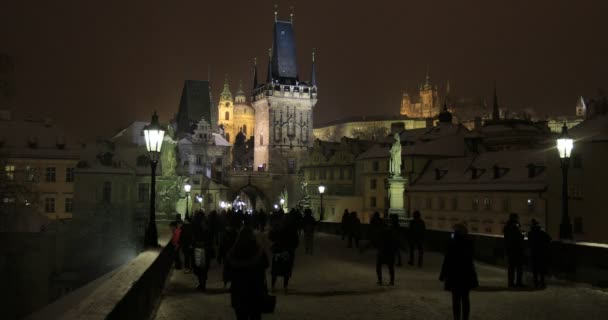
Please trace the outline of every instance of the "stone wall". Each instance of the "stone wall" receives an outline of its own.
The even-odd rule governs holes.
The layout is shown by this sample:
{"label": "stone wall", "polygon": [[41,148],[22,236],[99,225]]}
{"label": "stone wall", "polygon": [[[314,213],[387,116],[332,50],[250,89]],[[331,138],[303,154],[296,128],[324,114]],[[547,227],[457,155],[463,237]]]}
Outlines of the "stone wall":
{"label": "stone wall", "polygon": [[[587,283],[602,287],[608,287],[608,245],[553,241],[551,247],[551,260],[550,273],[558,278]],[[506,264],[503,236],[492,236],[472,234],[475,246],[475,259],[489,264],[502,266]],[[425,237],[425,246],[428,251],[444,252],[450,236],[450,232],[427,230]],[[341,234],[340,223],[319,223],[319,231],[334,234]],[[369,239],[369,225],[361,224],[361,239]],[[408,228],[402,228],[402,240],[407,239]]]}

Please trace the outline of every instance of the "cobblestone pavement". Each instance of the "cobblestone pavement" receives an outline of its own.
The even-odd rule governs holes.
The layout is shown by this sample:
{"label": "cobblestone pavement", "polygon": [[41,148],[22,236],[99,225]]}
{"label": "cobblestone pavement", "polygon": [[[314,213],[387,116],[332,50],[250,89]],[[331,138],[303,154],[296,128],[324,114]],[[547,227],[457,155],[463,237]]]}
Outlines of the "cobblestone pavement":
{"label": "cobblestone pavement", "polygon": [[[294,271],[288,295],[277,289],[277,308],[273,315],[263,315],[265,319],[451,319],[451,299],[448,292],[443,291],[442,283],[437,280],[442,258],[439,254],[427,253],[424,268],[406,266],[396,267],[396,285],[392,287],[376,285],[374,257],[373,249],[362,253],[353,249],[345,249],[345,243],[335,236],[318,234],[315,240],[315,254],[311,256],[303,254],[303,248],[298,249]],[[477,263],[481,287],[471,293],[472,319],[486,320],[503,319],[605,319],[608,315],[608,292],[585,285],[555,280],[549,282],[549,288],[541,291],[529,290],[510,290],[506,288],[506,272],[502,269]],[[230,294],[222,288],[221,267],[214,263],[211,267],[207,293],[202,293],[193,289],[196,285],[194,275],[174,271],[156,315],[157,320],[198,319],[235,319],[230,304]],[[388,271],[384,270],[386,280]]]}

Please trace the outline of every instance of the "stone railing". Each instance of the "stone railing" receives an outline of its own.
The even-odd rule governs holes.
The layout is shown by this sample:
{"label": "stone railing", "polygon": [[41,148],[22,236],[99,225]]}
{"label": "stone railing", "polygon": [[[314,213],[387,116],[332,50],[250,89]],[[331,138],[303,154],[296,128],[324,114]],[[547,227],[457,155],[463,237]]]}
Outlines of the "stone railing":
{"label": "stone railing", "polygon": [[[570,242],[554,241],[551,245],[551,253],[550,272],[559,278],[586,283],[602,287],[608,287],[608,245]],[[490,264],[502,266],[506,265],[504,239],[500,236],[494,236],[471,234],[475,247],[475,258],[479,261]],[[428,251],[444,252],[450,235],[448,232],[432,230],[427,230],[424,243]],[[318,231],[334,234],[342,234],[340,223],[323,223],[319,224]],[[369,224],[362,224],[359,231],[362,239],[369,239]],[[408,233],[408,228],[401,228],[402,240],[406,241]]]}
{"label": "stone railing", "polygon": [[160,301],[163,289],[172,269],[175,251],[169,242],[165,247],[157,249],[147,250],[141,253],[129,263],[81,288],[72,292],[26,318],[31,320],[46,319],[64,319],[68,320],[75,319],[97,320],[108,319],[149,319],[154,312]]}

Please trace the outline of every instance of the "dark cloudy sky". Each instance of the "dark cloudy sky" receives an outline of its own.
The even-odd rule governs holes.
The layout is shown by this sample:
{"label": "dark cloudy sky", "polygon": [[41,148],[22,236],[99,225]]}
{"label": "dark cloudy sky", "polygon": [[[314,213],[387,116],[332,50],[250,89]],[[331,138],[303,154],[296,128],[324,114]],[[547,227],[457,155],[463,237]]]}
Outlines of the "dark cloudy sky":
{"label": "dark cloudy sky", "polygon": [[[608,88],[608,0],[568,0],[500,1],[488,0],[396,1],[280,0],[280,16],[287,19],[290,5],[295,5],[295,23],[301,78],[308,78],[311,49],[318,49],[319,102],[315,111],[315,121],[323,122],[347,115],[393,114],[398,112],[401,94],[404,89],[414,90],[423,79],[428,64],[433,81],[443,89],[448,78],[454,93],[460,96],[491,96],[493,80],[497,81],[501,104],[515,108],[535,108],[539,114],[573,113],[577,95],[594,96],[599,88]],[[177,110],[184,79],[206,79],[210,65],[214,97],[218,98],[225,73],[229,73],[233,90],[241,78],[248,89],[251,83],[251,60],[257,56],[265,65],[267,48],[271,46],[272,4],[271,0],[80,1],[15,1],[0,1],[0,51],[15,57],[17,68],[17,112],[23,114],[29,113],[51,116],[69,130],[88,136],[106,136],[136,119],[148,119],[153,109],[159,109],[161,120],[170,118]]]}

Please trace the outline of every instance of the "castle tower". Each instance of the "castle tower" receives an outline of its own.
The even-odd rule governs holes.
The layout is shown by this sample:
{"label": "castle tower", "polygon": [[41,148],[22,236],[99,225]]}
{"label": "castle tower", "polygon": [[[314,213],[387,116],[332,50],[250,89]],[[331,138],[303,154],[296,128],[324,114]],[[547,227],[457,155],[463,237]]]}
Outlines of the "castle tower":
{"label": "castle tower", "polygon": [[273,46],[269,56],[268,70],[266,83],[261,84],[254,88],[252,95],[252,103],[255,110],[254,151],[254,167],[258,170],[269,170],[275,173],[296,173],[308,149],[313,143],[313,110],[317,100],[317,92],[315,62],[315,57],[313,52],[311,81],[301,81],[298,74],[296,55],[296,44],[293,19],[293,13],[288,21],[280,21],[275,10],[275,19],[273,27]]}
{"label": "castle tower", "polygon": [[239,83],[239,88],[235,96],[233,123],[235,131],[234,135],[231,136],[234,137],[241,131],[247,139],[254,135],[255,121],[255,113],[254,108],[247,104],[246,99],[245,93],[242,87],[242,80]]}
{"label": "castle tower", "polygon": [[228,76],[226,75],[223,91],[221,92],[220,97],[218,108],[218,125],[223,126],[224,130],[224,134],[227,141],[232,143],[234,138],[238,132],[236,132],[234,125],[234,101],[233,96],[229,88]]}
{"label": "castle tower", "polygon": [[421,87],[420,92],[420,116],[426,118],[433,117],[439,113],[439,107],[438,94],[437,89],[432,87],[430,80],[430,76],[427,70],[427,72],[424,83]]}

